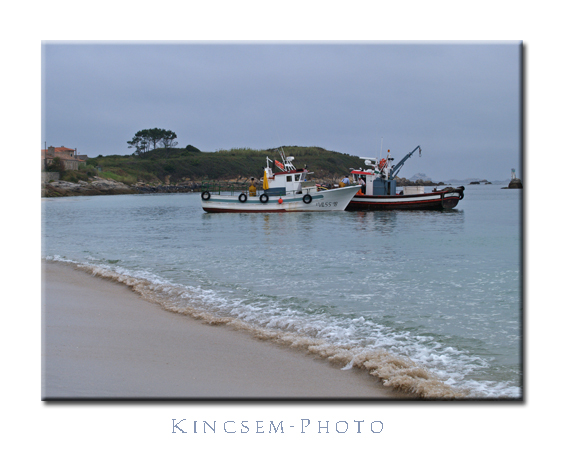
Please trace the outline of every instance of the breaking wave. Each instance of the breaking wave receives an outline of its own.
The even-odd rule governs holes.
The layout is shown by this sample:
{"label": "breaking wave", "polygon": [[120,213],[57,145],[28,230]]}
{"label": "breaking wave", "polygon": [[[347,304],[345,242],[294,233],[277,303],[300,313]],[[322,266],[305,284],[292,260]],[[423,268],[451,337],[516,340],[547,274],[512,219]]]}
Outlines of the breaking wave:
{"label": "breaking wave", "polygon": [[110,266],[76,262],[53,255],[46,260],[70,263],[76,268],[92,275],[125,285],[145,300],[159,305],[166,310],[188,316],[211,325],[225,325],[249,333],[257,339],[289,347],[317,356],[345,369],[359,369],[367,372],[385,385],[413,397],[427,399],[454,399],[517,396],[516,388],[503,384],[465,380],[468,374],[478,368],[485,367],[486,362],[456,349],[432,342],[426,337],[397,332],[362,317],[352,318],[334,316],[315,311],[310,313],[297,307],[263,297],[252,299],[223,296],[215,291],[193,286],[176,284],[145,271],[131,271],[114,264]]}

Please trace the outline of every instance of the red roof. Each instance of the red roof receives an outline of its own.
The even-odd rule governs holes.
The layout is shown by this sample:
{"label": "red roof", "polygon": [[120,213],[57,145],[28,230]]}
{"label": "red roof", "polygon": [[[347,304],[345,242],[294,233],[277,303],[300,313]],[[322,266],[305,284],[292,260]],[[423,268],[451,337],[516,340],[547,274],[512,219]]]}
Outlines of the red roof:
{"label": "red roof", "polygon": [[[61,152],[70,151],[74,152],[76,150],[74,149],[73,149],[62,146],[63,147],[55,147],[54,150],[56,152]],[[48,152],[48,149],[42,149],[42,152]]]}
{"label": "red roof", "polygon": [[[67,148],[63,146],[61,147],[54,148],[54,156],[58,156],[64,160],[83,161],[85,161],[77,158],[76,158],[74,154],[72,156],[69,156],[69,152],[73,152],[74,153],[75,149],[73,149]],[[47,157],[48,149],[42,149],[41,152],[42,159]],[[60,154],[64,154],[61,157]]]}

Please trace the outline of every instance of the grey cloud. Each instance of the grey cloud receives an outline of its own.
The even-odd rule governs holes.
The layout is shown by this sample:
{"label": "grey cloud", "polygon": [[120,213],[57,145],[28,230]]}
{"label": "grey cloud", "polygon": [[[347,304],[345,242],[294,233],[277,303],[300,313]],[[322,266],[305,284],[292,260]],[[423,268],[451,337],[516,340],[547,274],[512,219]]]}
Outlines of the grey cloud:
{"label": "grey cloud", "polygon": [[415,172],[423,172],[437,179],[475,176],[497,179],[508,178],[510,168],[520,166],[520,43],[453,44],[104,44],[45,43],[43,48],[44,98],[43,140],[51,144],[75,147],[90,156],[131,153],[126,143],[138,129],[156,127],[177,131],[180,145],[192,144],[205,151],[234,147],[268,148],[283,144],[298,145],[315,145],[355,155],[376,154],[383,136],[385,149],[391,149],[397,159],[420,143],[425,156],[407,162],[403,174],[409,177]]}

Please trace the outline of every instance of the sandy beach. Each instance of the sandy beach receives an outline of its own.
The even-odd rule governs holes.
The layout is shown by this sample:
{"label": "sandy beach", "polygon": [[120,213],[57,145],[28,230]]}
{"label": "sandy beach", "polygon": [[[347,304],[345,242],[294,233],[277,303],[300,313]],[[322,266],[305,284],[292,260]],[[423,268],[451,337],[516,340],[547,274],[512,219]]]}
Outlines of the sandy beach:
{"label": "sandy beach", "polygon": [[44,261],[42,280],[43,309],[42,320],[42,396],[44,400],[66,399],[173,398],[183,399],[328,398],[402,399],[408,397],[383,386],[377,380],[366,373],[355,370],[343,370],[315,357],[267,342],[256,340],[249,335],[224,326],[212,326],[183,315],[171,313],[141,298],[125,286],[92,276],[69,265]]}

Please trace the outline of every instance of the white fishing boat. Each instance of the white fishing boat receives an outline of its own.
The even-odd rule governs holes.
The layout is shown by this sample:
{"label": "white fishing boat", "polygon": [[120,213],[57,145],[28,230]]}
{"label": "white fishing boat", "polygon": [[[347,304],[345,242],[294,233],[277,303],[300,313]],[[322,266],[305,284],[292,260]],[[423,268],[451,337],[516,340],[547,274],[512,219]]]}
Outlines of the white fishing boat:
{"label": "white fishing boat", "polygon": [[[260,188],[256,190],[251,187],[246,190],[238,191],[223,191],[219,186],[217,190],[214,186],[205,187],[201,194],[202,209],[207,212],[236,212],[240,213],[253,212],[306,212],[329,211],[343,211],[361,187],[360,185],[343,187],[318,191],[317,187],[304,185],[310,172],[306,169],[296,169],[292,163],[294,157],[287,157],[282,149],[280,153],[283,163],[266,157],[266,165]],[[270,163],[274,163],[280,171],[274,172],[271,167]]]}

